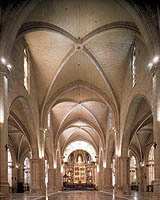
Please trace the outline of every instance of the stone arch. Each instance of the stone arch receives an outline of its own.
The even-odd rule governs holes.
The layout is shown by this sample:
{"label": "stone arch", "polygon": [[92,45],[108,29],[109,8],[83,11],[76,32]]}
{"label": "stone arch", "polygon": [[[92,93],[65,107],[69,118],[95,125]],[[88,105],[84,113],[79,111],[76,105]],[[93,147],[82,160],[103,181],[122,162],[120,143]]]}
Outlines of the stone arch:
{"label": "stone arch", "polygon": [[67,140],[62,147],[62,156],[64,152],[64,151],[67,146],[73,142],[78,141],[83,141],[88,143],[93,146],[97,154],[98,154],[98,148],[96,144],[92,141],[92,142],[88,139],[83,137],[79,137],[81,138],[78,138],[78,140],[75,138],[74,137],[71,141],[69,138],[69,141]]}
{"label": "stone arch", "polygon": [[57,104],[57,101],[59,101],[60,97],[73,89],[79,87],[85,88],[87,90],[95,92],[100,99],[106,103],[107,106],[108,104],[110,108],[111,108],[113,116],[113,119],[115,126],[118,126],[119,119],[118,114],[114,105],[106,96],[101,90],[90,84],[86,82],[82,81],[75,81],[77,82],[72,82],[63,88],[57,91],[55,94],[47,103],[42,109],[41,111],[41,115],[40,120],[43,127],[45,127],[45,125],[47,122],[47,114],[51,109],[51,108]]}
{"label": "stone arch", "polygon": [[28,157],[31,159],[30,155],[28,154],[31,152],[31,156],[32,156],[32,152],[30,150],[28,150],[24,152],[23,153],[20,158],[19,161],[19,163],[23,165],[24,163],[25,158]]}
{"label": "stone arch", "polygon": [[[143,95],[137,94],[132,99],[129,105],[127,112],[127,116],[125,120],[124,121],[124,127],[120,130],[122,131],[121,140],[121,155],[126,156],[127,158],[128,154],[129,144],[130,144],[131,138],[137,130],[136,131],[136,127],[138,128],[140,122],[149,116],[152,112],[152,107],[150,102],[147,98],[147,97]],[[139,116],[139,119],[137,119],[136,115],[140,113],[137,112],[140,112],[142,107],[142,103],[146,104],[145,105],[146,111],[146,113],[143,112],[143,116]],[[136,116],[136,121],[135,119]],[[132,127],[134,128],[131,128]]]}
{"label": "stone arch", "polygon": [[145,44],[147,48],[150,52],[158,52],[159,48],[159,42],[156,41],[159,41],[158,31],[156,29],[149,18],[149,17],[142,7],[141,7],[137,5],[133,1],[128,2],[127,0],[123,0],[121,1],[117,1],[117,3],[130,13],[130,14],[134,20],[140,32],[143,36]]}
{"label": "stone arch", "polygon": [[17,161],[16,157],[13,146],[12,145],[8,145],[9,150],[11,154],[11,156],[13,163],[16,163]]}
{"label": "stone arch", "polygon": [[130,145],[130,153],[128,154],[133,155],[134,155],[136,159],[137,164],[138,163],[142,162],[141,157],[139,154],[139,153],[135,147],[136,146]]}
{"label": "stone arch", "polygon": [[153,144],[152,142],[149,146],[148,144],[148,148],[147,146],[145,156],[145,161],[148,161],[148,158],[150,150]]}
{"label": "stone arch", "polygon": [[71,121],[68,122],[61,127],[58,132],[55,138],[55,141],[59,141],[59,138],[62,133],[67,127],[75,122],[79,121],[79,120],[88,124],[93,128],[95,129],[97,133],[99,133],[98,135],[103,145],[104,148],[104,139],[102,135],[101,136],[100,131],[94,124],[89,121],[88,121],[85,119],[78,118],[76,119],[75,119]]}
{"label": "stone arch", "polygon": [[[71,144],[75,142],[85,142],[89,144],[91,147],[92,145],[92,147],[94,150],[96,156],[98,154],[98,150],[95,148],[94,144],[93,144],[89,141],[84,139],[80,139],[78,140],[74,140],[70,141],[67,143],[66,144],[63,148],[62,151],[62,155],[64,155],[65,149]],[[82,147],[83,150],[89,153],[93,160],[94,160],[94,159],[91,154],[86,148]],[[71,152],[69,153],[72,153],[74,151],[78,150],[80,148],[76,148]]]}
{"label": "stone arch", "polygon": [[[14,42],[15,42],[17,33],[21,26],[29,15],[32,10],[36,7],[41,0],[35,0],[31,1],[27,0],[20,3],[19,4],[19,0],[17,0],[13,2],[10,2],[10,8],[9,6],[6,10],[7,15],[5,18],[6,21],[5,22],[3,26],[1,36],[0,55],[5,57],[8,60],[10,57]],[[9,36],[11,37],[7,37],[5,36],[9,34],[11,33],[13,34]],[[9,19],[8,21],[6,20]]]}
{"label": "stone arch", "polygon": [[[31,147],[33,157],[34,156],[38,156],[38,144],[37,140],[36,129],[35,120],[32,113],[32,110],[29,104],[27,99],[25,97],[21,96],[17,96],[17,97],[13,99],[10,105],[9,110],[11,114],[11,116],[15,119],[18,126],[20,130],[27,138],[29,142],[30,147]],[[23,120],[21,119],[13,112],[12,113],[12,108],[18,103],[20,105],[21,111],[20,110],[21,116],[25,117]],[[25,118],[26,123],[25,125],[23,121]]]}

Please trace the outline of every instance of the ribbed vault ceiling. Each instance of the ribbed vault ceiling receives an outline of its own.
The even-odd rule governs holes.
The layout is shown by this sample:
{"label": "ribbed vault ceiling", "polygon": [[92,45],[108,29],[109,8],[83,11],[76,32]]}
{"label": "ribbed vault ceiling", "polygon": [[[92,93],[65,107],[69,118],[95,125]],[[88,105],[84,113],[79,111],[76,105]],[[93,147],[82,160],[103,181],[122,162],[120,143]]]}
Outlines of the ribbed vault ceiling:
{"label": "ribbed vault ceiling", "polygon": [[[83,1],[57,1],[46,0],[41,2],[32,12],[21,28],[18,35],[24,36],[34,63],[34,71],[36,78],[38,93],[38,101],[41,108],[45,109],[46,106],[51,107],[51,111],[53,122],[53,133],[56,139],[55,144],[59,138],[62,147],[75,140],[82,140],[90,142],[97,150],[100,142],[104,142],[106,136],[108,115],[111,106],[118,110],[121,102],[124,80],[129,63],[129,56],[131,45],[135,38],[139,33],[133,20],[129,14],[114,1],[110,0],[106,1],[91,0]],[[71,84],[75,87],[71,89],[67,90],[67,86]],[[57,98],[53,105],[52,104],[56,97]]]}

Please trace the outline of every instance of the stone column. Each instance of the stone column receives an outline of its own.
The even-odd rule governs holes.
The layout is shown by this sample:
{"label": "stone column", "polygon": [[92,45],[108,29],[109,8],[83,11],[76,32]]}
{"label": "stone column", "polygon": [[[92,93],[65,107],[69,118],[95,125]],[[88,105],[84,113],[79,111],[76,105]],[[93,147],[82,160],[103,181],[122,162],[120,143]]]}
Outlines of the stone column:
{"label": "stone column", "polygon": [[153,101],[153,138],[154,138],[153,140],[155,149],[154,164],[155,173],[154,188],[154,194],[156,198],[156,195],[158,200],[160,197],[160,62],[156,63],[158,64],[153,65],[151,70],[152,74],[152,81]]}
{"label": "stone column", "polygon": [[39,158],[37,158],[31,159],[31,187],[30,185],[31,190],[30,190],[32,194],[46,194],[45,174],[45,161],[44,157],[45,151],[45,142],[46,136],[48,132],[47,129],[41,128],[40,127],[39,138]]}
{"label": "stone column", "polygon": [[57,185],[56,183],[57,187],[57,190],[62,190],[63,182],[62,178],[61,167],[59,161],[59,160],[58,158],[57,167],[55,170],[56,170],[56,181]]}
{"label": "stone column", "polygon": [[98,186],[99,190],[103,190],[104,186],[104,171],[103,166],[104,165],[100,164],[100,168],[99,171],[100,169],[99,174],[99,185]]}
{"label": "stone column", "polygon": [[0,65],[0,193],[4,193],[2,194],[0,194],[0,196],[8,196],[9,194],[8,174],[8,156],[7,152],[8,146],[8,79],[7,74],[8,76],[8,71],[7,67],[1,64]]}
{"label": "stone column", "polygon": [[97,165],[95,168],[95,183],[98,190],[99,188],[99,172],[97,172]]}
{"label": "stone column", "polygon": [[49,193],[54,192],[56,191],[56,177],[57,179],[56,174],[56,169],[52,168],[49,168],[48,171],[48,192],[51,192]]}
{"label": "stone column", "polygon": [[96,166],[92,167],[92,178],[93,184],[97,185],[96,184],[95,171],[95,167]]}
{"label": "stone column", "polygon": [[38,159],[31,159],[31,193],[34,194],[46,194],[45,176],[45,161],[42,157],[42,159],[36,158]]}
{"label": "stone column", "polygon": [[138,171],[138,181],[139,185],[138,183],[139,187],[139,191],[141,192],[145,192],[146,191],[145,188],[146,183],[145,185],[146,179],[145,167],[143,166],[139,166]]}
{"label": "stone column", "polygon": [[120,193],[118,192],[122,190],[121,185],[121,170],[120,163],[120,159],[117,155],[115,158],[115,183],[114,190],[116,194]]}
{"label": "stone column", "polygon": [[130,171],[129,166],[129,158],[127,157],[122,157],[120,158],[121,162],[121,183],[123,194],[130,194],[130,190],[129,177],[129,169]]}
{"label": "stone column", "polygon": [[118,185],[117,186],[116,193],[124,195],[126,194],[130,194],[129,178],[129,158],[127,157],[121,157],[119,158],[118,159],[118,170],[116,174],[116,176],[119,176],[119,179],[117,181]]}
{"label": "stone column", "polygon": [[108,168],[104,168],[104,190],[108,192],[112,192],[113,191],[112,182],[112,168],[110,167],[106,167]]}

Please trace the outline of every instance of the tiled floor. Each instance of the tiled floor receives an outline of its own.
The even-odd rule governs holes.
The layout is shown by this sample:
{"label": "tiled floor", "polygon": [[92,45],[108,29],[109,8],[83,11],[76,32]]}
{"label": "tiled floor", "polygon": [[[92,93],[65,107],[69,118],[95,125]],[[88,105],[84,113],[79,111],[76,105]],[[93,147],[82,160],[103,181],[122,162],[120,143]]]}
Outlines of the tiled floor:
{"label": "tiled floor", "polygon": [[151,195],[153,194],[151,193],[145,193],[141,194],[137,193],[133,193],[129,196],[116,196],[110,193],[94,191],[63,191],[65,192],[60,192],[52,194],[51,194],[47,197],[42,197],[30,196],[29,193],[21,194],[12,194],[9,200],[150,200],[152,199]]}

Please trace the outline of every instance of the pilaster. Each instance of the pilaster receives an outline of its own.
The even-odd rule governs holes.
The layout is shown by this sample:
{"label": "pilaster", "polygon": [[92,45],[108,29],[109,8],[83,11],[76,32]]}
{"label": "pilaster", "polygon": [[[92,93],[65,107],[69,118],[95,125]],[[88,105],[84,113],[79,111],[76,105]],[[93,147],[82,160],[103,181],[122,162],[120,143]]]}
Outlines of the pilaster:
{"label": "pilaster", "polygon": [[100,172],[98,173],[99,177],[99,179],[98,177],[99,181],[98,186],[99,190],[103,190],[104,188],[104,169],[102,164],[100,164]]}
{"label": "pilaster", "polygon": [[153,190],[154,192],[155,199],[159,199],[160,197],[160,158],[160,136],[159,132],[160,128],[160,62],[157,62],[157,63],[153,65],[151,69],[152,75],[152,88],[153,106],[153,112],[152,110],[153,116],[153,137],[154,139],[153,144],[155,149],[154,164],[155,173],[154,188]]}
{"label": "pilaster", "polygon": [[45,176],[45,160],[43,159],[39,159],[39,158],[37,159],[31,159],[31,192],[32,194],[36,194],[41,195],[46,194]]}
{"label": "pilaster", "polygon": [[52,168],[49,168],[48,171],[48,192],[50,193],[51,192],[55,192],[57,190],[56,183],[57,176],[56,175],[56,169]]}
{"label": "pilaster", "polygon": [[139,166],[138,170],[139,184],[139,192],[146,192],[146,171],[145,173],[146,169],[145,166]]}
{"label": "pilaster", "polygon": [[113,191],[112,180],[112,168],[108,167],[106,168],[104,168],[104,191],[108,192],[112,192]]}
{"label": "pilaster", "polygon": [[56,171],[56,182],[57,190],[61,190],[63,185],[63,179],[61,171],[60,159],[58,159]]}
{"label": "pilaster", "polygon": [[129,178],[129,158],[127,157],[119,157],[117,161],[118,167],[117,171],[116,176],[119,176],[118,183],[117,181],[116,193],[119,194],[123,195],[130,194]]}
{"label": "pilaster", "polygon": [[8,148],[8,74],[9,72],[6,66],[2,64],[0,64],[0,190],[1,196],[7,197],[9,194],[8,174],[8,156],[7,152]]}

